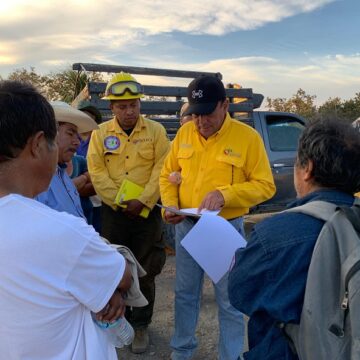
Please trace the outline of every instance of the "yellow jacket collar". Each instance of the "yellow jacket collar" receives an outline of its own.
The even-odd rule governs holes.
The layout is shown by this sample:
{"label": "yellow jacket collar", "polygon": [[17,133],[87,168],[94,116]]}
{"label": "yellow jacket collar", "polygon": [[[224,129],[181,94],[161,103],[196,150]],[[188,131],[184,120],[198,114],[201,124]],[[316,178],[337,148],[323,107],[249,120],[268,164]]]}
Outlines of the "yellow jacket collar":
{"label": "yellow jacket collar", "polygon": [[219,135],[220,136],[226,132],[230,125],[231,119],[231,117],[229,113],[227,113],[221,128],[220,128],[218,132],[214,134],[215,136]]}
{"label": "yellow jacket collar", "polygon": [[[113,131],[116,133],[124,133],[123,129],[120,126],[115,116],[110,121],[109,128],[108,126],[109,131]],[[134,131],[139,131],[143,128],[146,128],[146,123],[141,115],[139,115],[139,117],[134,128]]]}

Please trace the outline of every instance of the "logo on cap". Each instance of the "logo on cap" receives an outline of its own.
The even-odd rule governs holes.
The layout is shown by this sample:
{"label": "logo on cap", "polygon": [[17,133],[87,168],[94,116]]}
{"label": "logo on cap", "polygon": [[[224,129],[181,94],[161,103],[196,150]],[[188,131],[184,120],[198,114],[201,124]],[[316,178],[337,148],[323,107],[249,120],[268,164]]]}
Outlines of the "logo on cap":
{"label": "logo on cap", "polygon": [[192,98],[195,99],[196,97],[201,98],[203,97],[203,90],[199,90],[197,91],[193,90],[192,93]]}

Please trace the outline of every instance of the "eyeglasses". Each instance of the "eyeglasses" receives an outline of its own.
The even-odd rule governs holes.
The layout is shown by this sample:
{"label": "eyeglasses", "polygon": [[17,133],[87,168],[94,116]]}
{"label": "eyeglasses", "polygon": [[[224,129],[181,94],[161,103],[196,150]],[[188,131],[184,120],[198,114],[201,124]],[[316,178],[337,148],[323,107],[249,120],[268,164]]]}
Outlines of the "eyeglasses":
{"label": "eyeglasses", "polygon": [[143,94],[143,89],[142,85],[136,82],[130,81],[126,82],[120,82],[112,84],[105,92],[105,96],[112,95],[116,95],[120,96],[124,94],[127,91],[131,93],[133,95]]}

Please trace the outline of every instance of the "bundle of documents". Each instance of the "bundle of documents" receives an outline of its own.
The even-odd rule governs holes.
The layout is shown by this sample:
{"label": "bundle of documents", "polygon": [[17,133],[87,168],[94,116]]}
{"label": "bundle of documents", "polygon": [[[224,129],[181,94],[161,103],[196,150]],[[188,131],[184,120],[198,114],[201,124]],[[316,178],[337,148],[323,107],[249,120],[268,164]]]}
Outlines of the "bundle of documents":
{"label": "bundle of documents", "polygon": [[[121,202],[134,199],[138,199],[141,195],[143,193],[144,189],[142,186],[138,185],[127,179],[124,179],[119,189],[115,199],[115,204],[123,208],[124,208],[128,207]],[[142,210],[140,214],[141,217],[147,218],[150,212],[149,208],[145,206]]]}

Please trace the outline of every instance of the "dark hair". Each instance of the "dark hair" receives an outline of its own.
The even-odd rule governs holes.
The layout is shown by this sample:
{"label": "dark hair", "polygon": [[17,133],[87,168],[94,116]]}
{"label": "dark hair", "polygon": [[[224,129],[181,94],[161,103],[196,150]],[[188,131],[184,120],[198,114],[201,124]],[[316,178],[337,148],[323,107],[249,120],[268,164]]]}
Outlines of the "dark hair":
{"label": "dark hair", "polygon": [[306,127],[299,140],[298,155],[296,166],[304,167],[310,160],[313,162],[313,168],[312,175],[316,184],[323,187],[332,188],[352,194],[360,190],[360,133],[354,129],[351,125],[341,120],[331,119],[312,121]]}
{"label": "dark hair", "polygon": [[90,113],[91,114],[96,118],[94,119],[97,124],[101,124],[102,122],[102,116],[99,110],[88,101],[87,100],[83,100],[82,102],[81,100],[77,106],[77,109],[81,111]]}
{"label": "dark hair", "polygon": [[0,81],[0,162],[15,158],[19,155],[20,151],[24,148],[29,138],[38,132],[43,130],[45,138],[51,145],[54,141],[57,133],[57,129],[55,117],[52,107],[48,102],[31,84],[25,82],[5,80],[7,81]]}

